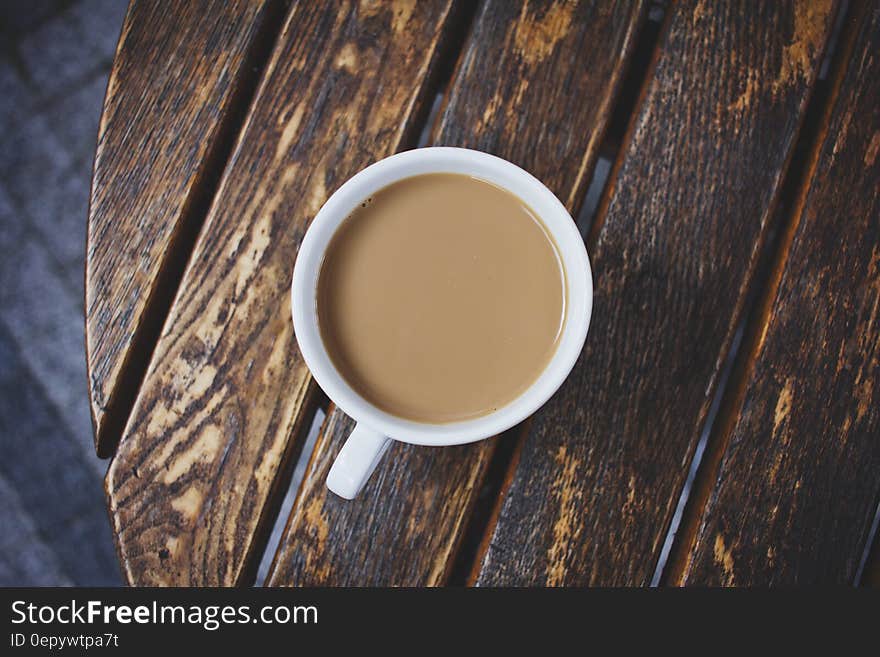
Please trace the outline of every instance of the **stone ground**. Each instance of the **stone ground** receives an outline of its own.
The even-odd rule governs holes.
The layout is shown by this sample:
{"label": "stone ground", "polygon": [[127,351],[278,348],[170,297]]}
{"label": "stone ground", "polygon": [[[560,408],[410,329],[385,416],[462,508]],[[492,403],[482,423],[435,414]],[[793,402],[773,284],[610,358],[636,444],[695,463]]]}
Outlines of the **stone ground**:
{"label": "stone ground", "polygon": [[87,400],[83,328],[83,267],[88,197],[96,133],[106,83],[127,3],[123,0],[0,0],[0,228],[0,585],[120,585],[121,581],[101,489],[106,463],[95,456]]}

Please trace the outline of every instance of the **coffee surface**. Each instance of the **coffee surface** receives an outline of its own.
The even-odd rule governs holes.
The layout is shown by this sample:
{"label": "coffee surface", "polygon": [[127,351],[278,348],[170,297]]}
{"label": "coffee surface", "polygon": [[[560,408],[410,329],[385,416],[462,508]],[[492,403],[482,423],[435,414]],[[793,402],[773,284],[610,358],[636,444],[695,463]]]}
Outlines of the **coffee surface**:
{"label": "coffee surface", "polygon": [[322,338],[337,369],[355,390],[376,406],[392,414],[420,422],[442,423],[476,418],[508,404],[533,383],[554,355],[564,319],[565,276],[555,244],[533,211],[517,197],[485,181],[458,174],[428,174],[405,179],[383,189],[362,204],[341,225],[328,246],[318,280],[317,311]]}

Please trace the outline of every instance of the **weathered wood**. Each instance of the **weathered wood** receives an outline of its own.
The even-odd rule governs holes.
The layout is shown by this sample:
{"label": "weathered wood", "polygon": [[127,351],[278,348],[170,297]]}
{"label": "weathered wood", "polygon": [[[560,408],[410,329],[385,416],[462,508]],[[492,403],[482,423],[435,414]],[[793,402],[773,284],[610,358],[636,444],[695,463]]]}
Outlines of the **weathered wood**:
{"label": "weathered wood", "polygon": [[722,428],[716,447],[723,455],[696,535],[682,537],[690,556],[678,583],[740,585],[831,583],[853,584],[865,549],[880,494],[880,85],[880,6],[873,2],[873,10],[854,21],[857,34],[829,120],[824,123],[821,141],[781,249],[755,327],[742,378],[734,384],[736,401],[719,420]]}
{"label": "weathered wood", "polygon": [[589,240],[596,281],[593,322],[584,352],[561,390],[533,419],[474,580],[480,585],[643,585],[649,583],[752,278],[759,250],[770,228],[769,221],[833,18],[831,3],[805,0],[799,3],[684,3],[671,5],[657,59]]}
{"label": "weathered wood", "polygon": [[302,2],[291,9],[193,253],[106,480],[112,520],[125,575],[130,582],[140,584],[229,584],[246,582],[253,570],[273,502],[286,473],[299,429],[306,420],[305,401],[315,389],[295,345],[290,315],[289,285],[298,246],[308,223],[331,192],[360,168],[410,142],[450,20],[450,2],[363,5]]}
{"label": "weathered wood", "polygon": [[223,146],[252,84],[252,65],[273,37],[282,4],[269,2],[164,3],[151,0],[135,0],[129,7],[110,77],[100,124],[90,203],[86,273],[86,337],[91,406],[97,452],[107,457],[118,440],[158,329],[175,283],[171,270],[179,270],[199,223],[198,209],[209,182],[223,165]]}
{"label": "weathered wood", "polygon": [[[575,211],[586,191],[616,91],[642,19],[644,4],[587,2],[548,4],[491,0],[480,11],[453,78],[433,140],[437,144],[476,147],[512,160],[538,176]],[[433,585],[445,582],[497,439],[468,446],[439,449],[395,444],[356,501],[344,501],[328,492],[324,482],[328,469],[353,425],[339,410],[332,410],[324,425],[268,580],[274,585],[310,584],[355,585]]]}

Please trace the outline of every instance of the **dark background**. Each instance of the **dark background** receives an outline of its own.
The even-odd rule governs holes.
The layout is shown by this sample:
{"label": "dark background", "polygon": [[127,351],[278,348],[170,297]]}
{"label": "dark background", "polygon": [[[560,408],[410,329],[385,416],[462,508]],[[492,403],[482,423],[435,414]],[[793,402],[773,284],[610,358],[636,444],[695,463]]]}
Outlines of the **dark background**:
{"label": "dark background", "polygon": [[0,0],[0,124],[3,128],[0,143],[0,585],[121,585],[101,486],[107,463],[94,456],[84,357],[83,285],[87,207],[97,128],[107,79],[127,4],[126,0]]}

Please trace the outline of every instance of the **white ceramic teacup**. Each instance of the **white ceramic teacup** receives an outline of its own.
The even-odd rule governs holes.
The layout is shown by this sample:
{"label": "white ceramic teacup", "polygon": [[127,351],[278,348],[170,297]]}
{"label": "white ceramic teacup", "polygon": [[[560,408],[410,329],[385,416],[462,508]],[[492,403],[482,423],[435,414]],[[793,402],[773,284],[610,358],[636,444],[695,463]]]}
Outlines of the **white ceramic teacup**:
{"label": "white ceramic teacup", "polygon": [[[472,442],[496,435],[524,420],[544,404],[565,380],[582,350],[590,320],[593,290],[590,265],[582,238],[569,213],[552,192],[533,176],[512,163],[485,153],[461,148],[433,147],[402,152],[380,161],[355,174],[330,197],[315,217],[304,238],[296,260],[292,284],[292,313],[295,332],[302,355],[317,382],[331,400],[358,423],[331,467],[327,480],[329,489],[347,500],[355,497],[368,479],[392,440],[428,446],[447,446]],[[494,412],[474,419],[444,424],[430,424],[412,421],[389,414],[364,399],[347,383],[334,366],[322,341],[316,308],[316,292],[318,277],[326,249],[337,228],[361,202],[383,188],[401,179],[428,173],[455,173],[473,176],[495,184],[520,198],[538,215],[558,247],[566,278],[565,319],[557,350],[540,376],[516,399]]]}

